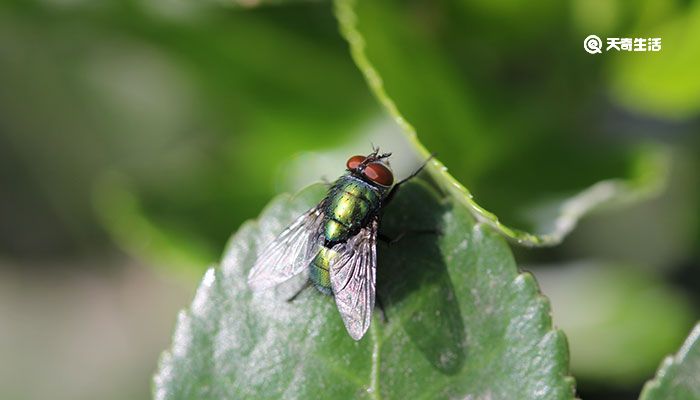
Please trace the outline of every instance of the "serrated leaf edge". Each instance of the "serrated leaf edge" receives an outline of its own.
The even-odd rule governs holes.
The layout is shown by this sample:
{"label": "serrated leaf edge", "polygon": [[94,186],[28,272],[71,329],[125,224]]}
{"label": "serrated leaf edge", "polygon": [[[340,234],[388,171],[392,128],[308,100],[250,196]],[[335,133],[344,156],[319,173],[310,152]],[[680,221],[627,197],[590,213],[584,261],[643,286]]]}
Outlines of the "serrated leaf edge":
{"label": "serrated leaf edge", "polygon": [[660,365],[654,378],[646,382],[640,394],[640,400],[650,400],[651,393],[662,385],[662,382],[671,369],[679,365],[684,361],[692,346],[697,345],[700,341],[700,321],[694,327],[679,350],[675,355],[670,355],[664,358]]}

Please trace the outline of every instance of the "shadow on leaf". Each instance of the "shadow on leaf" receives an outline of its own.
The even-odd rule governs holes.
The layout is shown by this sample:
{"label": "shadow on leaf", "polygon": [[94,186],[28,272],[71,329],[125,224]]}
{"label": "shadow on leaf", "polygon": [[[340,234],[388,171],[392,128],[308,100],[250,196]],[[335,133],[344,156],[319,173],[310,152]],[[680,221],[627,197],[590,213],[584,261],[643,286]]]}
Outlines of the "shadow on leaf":
{"label": "shadow on leaf", "polygon": [[[426,185],[412,182],[401,189],[383,216],[381,226],[382,233],[389,237],[396,237],[405,233],[401,240],[392,244],[378,243],[378,268],[377,289],[379,298],[385,306],[389,325],[399,324],[416,346],[433,366],[445,374],[452,375],[460,371],[465,361],[465,331],[454,288],[447,271],[447,267],[438,243],[440,226],[445,206],[439,203]],[[436,233],[416,233],[427,230],[436,230]]]}

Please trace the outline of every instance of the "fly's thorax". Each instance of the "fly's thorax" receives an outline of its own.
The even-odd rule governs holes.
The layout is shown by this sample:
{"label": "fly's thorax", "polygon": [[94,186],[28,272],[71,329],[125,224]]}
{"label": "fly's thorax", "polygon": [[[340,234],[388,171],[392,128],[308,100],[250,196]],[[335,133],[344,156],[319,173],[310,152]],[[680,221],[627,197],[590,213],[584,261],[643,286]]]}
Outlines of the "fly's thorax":
{"label": "fly's thorax", "polygon": [[325,216],[323,231],[326,241],[332,243],[344,241],[351,235],[355,233],[368,222],[370,218],[377,213],[381,205],[381,201],[388,189],[382,188],[351,175],[347,175],[340,178],[333,186],[326,199]]}

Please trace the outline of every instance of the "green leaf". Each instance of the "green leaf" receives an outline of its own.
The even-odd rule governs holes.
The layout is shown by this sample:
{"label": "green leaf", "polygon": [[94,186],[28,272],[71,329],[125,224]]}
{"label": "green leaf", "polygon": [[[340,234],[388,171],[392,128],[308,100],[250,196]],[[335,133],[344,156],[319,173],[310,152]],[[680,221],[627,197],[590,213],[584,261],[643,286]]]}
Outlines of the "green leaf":
{"label": "green leaf", "polygon": [[163,355],[155,381],[155,399],[293,398],[394,398],[398,399],[479,398],[571,399],[574,392],[573,379],[569,377],[566,339],[561,332],[552,328],[549,304],[530,274],[519,274],[507,243],[488,225],[476,223],[466,209],[441,200],[424,184],[412,183],[403,187],[384,215],[380,231],[389,236],[416,229],[439,229],[440,234],[410,234],[391,246],[378,243],[377,291],[386,311],[387,323],[376,312],[369,333],[357,343],[348,336],[332,299],[308,288],[292,304],[284,301],[293,291],[284,283],[281,288],[253,294],[245,280],[259,250],[273,239],[284,227],[322,198],[326,186],[313,185],[294,197],[281,196],[271,202],[257,222],[247,222],[231,240],[219,268],[211,268],[205,276],[189,310],[180,313],[171,350]]}
{"label": "green leaf", "polygon": [[[446,151],[461,171],[468,170],[467,181],[488,180],[484,186],[509,186],[497,166],[505,167],[506,175],[518,174],[521,170],[537,172],[523,191],[537,193],[537,187],[563,180],[564,191],[569,192],[581,186],[571,187],[576,174],[565,174],[565,179],[554,179],[553,167],[576,171],[597,170],[601,164],[614,164],[620,162],[596,159],[591,163],[590,151],[581,152],[581,145],[544,151],[563,141],[560,127],[574,125],[574,121],[562,122],[553,116],[557,111],[547,113],[543,120],[561,124],[523,127],[522,117],[514,116],[512,124],[500,129],[478,115],[488,112],[477,107],[480,102],[491,102],[496,112],[491,111],[493,119],[501,119],[513,106],[498,106],[507,99],[488,97],[495,93],[510,93],[509,88],[491,88],[477,94],[474,80],[459,74],[460,70],[469,70],[469,65],[460,65],[445,54],[443,41],[449,41],[449,29],[461,29],[461,25],[449,26],[455,10],[426,2],[411,8],[388,2],[375,2],[359,0],[335,0],[335,11],[342,33],[348,42],[352,56],[375,96],[411,142],[420,156],[428,157],[430,153],[418,138],[416,127],[425,131],[424,138],[432,139],[431,148],[456,146],[460,151]],[[581,217],[602,205],[645,199],[660,192],[668,175],[669,156],[665,150],[655,146],[640,149],[634,158],[631,179],[610,179],[597,182],[557,205],[551,218],[544,225],[550,230],[532,233],[503,224],[496,215],[478,204],[469,190],[436,158],[425,168],[439,186],[469,210],[476,218],[517,243],[527,246],[551,246],[560,243],[574,228]],[[534,88],[529,88],[521,100],[521,113],[530,114],[523,105],[531,101]],[[416,18],[421,6],[427,8],[435,21]],[[589,160],[585,167],[571,163],[571,159]],[[549,165],[537,165],[538,157],[551,159]],[[555,104],[543,104],[539,109],[554,109]],[[485,173],[490,169],[495,170],[497,179]],[[467,52],[466,48],[455,52],[457,58]],[[600,156],[600,148],[590,149]],[[511,198],[500,194],[496,198]],[[553,175],[550,180],[543,174]],[[518,185],[517,178],[512,186]]]}
{"label": "green leaf", "polygon": [[[0,46],[4,55],[0,67],[0,120],[4,120],[2,159],[16,159],[23,177],[9,189],[33,198],[38,196],[25,193],[25,180],[40,194],[44,223],[57,225],[59,229],[41,228],[67,248],[83,249],[84,244],[105,246],[104,231],[131,256],[170,267],[180,265],[198,275],[217,258],[233,228],[255,215],[277,192],[276,176],[291,155],[337,145],[352,135],[357,126],[376,114],[376,107],[348,53],[338,30],[330,3],[298,2],[289,7],[261,7],[249,10],[223,8],[211,2],[173,1],[136,1],[123,8],[120,1],[107,0],[110,6],[98,7],[82,2],[65,9],[47,3],[29,7],[23,2],[5,2],[0,13]],[[121,192],[89,204],[95,181],[103,193]],[[110,189],[113,175],[121,176],[124,183]],[[76,162],[60,163],[58,153]],[[76,57],[63,57],[68,51]]]}
{"label": "green leaf", "polygon": [[609,69],[611,92],[621,104],[635,111],[670,119],[692,119],[700,110],[700,82],[697,78],[697,66],[700,61],[700,47],[696,45],[700,39],[700,3],[691,3],[684,12],[679,12],[665,24],[637,27],[634,37],[644,37],[652,32],[654,37],[662,38],[662,50],[658,52],[637,54],[631,57],[618,57]]}
{"label": "green leaf", "polygon": [[273,6],[288,5],[292,4],[297,3],[309,2],[311,0],[219,0],[217,1],[223,5],[228,5],[237,7],[248,8],[253,8],[261,6]]}
{"label": "green leaf", "polygon": [[700,324],[697,324],[679,351],[676,355],[665,359],[659,369],[655,378],[646,383],[640,397],[641,400],[660,400],[664,399],[675,400],[690,400],[700,398]]}
{"label": "green leaf", "polygon": [[168,269],[180,273],[188,278],[197,278],[204,268],[202,261],[207,259],[214,250],[203,241],[201,237],[187,232],[176,231],[178,235],[166,230],[161,229],[156,223],[145,214],[139,198],[135,196],[128,183],[128,179],[118,174],[105,174],[97,183],[93,192],[93,202],[96,213],[117,244],[132,255],[136,255],[145,260],[151,265]]}
{"label": "green leaf", "polygon": [[642,266],[598,261],[579,261],[574,263],[551,265],[545,267],[527,266],[537,277],[543,291],[555,306],[553,315],[558,327],[566,332],[570,347],[571,368],[578,380],[598,383],[614,382],[618,385],[636,385],[648,377],[658,364],[658,360],[675,349],[693,323],[693,311],[687,299]]}

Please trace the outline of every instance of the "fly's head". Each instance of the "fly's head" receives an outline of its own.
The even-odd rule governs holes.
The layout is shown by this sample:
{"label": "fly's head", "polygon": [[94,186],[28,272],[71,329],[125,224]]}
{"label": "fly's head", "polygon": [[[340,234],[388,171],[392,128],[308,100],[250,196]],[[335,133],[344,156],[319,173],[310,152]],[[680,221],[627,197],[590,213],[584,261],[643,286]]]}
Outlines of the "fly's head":
{"label": "fly's head", "polygon": [[371,154],[365,156],[361,155],[356,155],[349,158],[346,163],[347,170],[353,175],[384,189],[390,188],[394,182],[394,177],[388,160],[392,153],[380,153],[378,148],[375,148]]}

